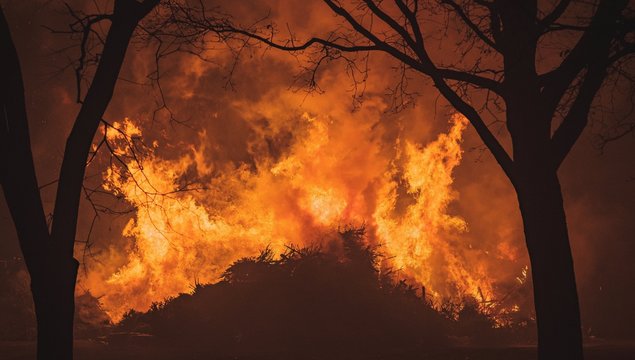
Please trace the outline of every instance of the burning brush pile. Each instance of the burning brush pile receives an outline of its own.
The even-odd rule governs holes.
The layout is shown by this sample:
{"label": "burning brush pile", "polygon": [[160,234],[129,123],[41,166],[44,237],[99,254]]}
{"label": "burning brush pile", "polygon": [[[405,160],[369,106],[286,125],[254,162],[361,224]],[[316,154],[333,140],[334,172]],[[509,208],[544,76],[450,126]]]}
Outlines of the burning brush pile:
{"label": "burning brush pile", "polygon": [[353,354],[415,354],[467,341],[482,345],[517,340],[529,330],[526,326],[497,327],[495,319],[483,313],[475,301],[465,300],[459,309],[448,306],[437,308],[425,297],[425,290],[408,285],[405,281],[394,281],[394,274],[389,271],[381,270],[379,265],[382,255],[378,249],[367,245],[364,239],[364,230],[351,228],[340,232],[338,237],[327,250],[317,246],[301,248],[288,247],[286,252],[277,258],[268,247],[257,256],[241,259],[230,266],[224,273],[221,281],[206,285],[196,284],[191,294],[183,294],[152,305],[148,312],[128,311],[116,330],[121,333],[148,333],[159,343],[199,350],[209,349],[219,356],[282,355],[323,356]]}
{"label": "burning brush pile", "polygon": [[[385,122],[369,123],[368,118],[380,118],[381,109],[367,104],[354,113],[320,114],[325,103],[307,111],[270,113],[267,101],[262,105],[238,106],[246,132],[243,140],[226,144],[203,130],[173,146],[141,121],[126,119],[104,127],[100,144],[107,143],[111,152],[94,162],[103,176],[96,194],[108,194],[104,207],[123,216],[95,236],[103,240],[93,247],[78,280],[79,289],[89,289],[115,326],[107,342],[146,340],[220,354],[270,354],[318,353],[322,351],[388,353],[455,344],[513,341],[532,330],[526,267],[507,231],[492,240],[486,236],[470,236],[467,222],[452,205],[457,199],[453,171],[461,163],[463,134],[468,120],[452,115],[447,131],[431,138],[417,137]],[[112,198],[121,208],[108,208]]]}
{"label": "burning brush pile", "polygon": [[151,137],[145,140],[141,123],[127,119],[104,130],[104,136],[113,150],[113,158],[104,159],[103,187],[96,192],[112,194],[126,205],[111,212],[133,215],[102,235],[102,241],[89,252],[96,256],[87,258],[87,271],[80,274],[79,284],[97,295],[113,322],[118,322],[130,308],[144,313],[154,303],[190,291],[193,283],[216,283],[229,266],[240,259],[254,257],[265,248],[269,248],[275,259],[281,260],[288,247],[307,248],[317,244],[323,248],[330,246],[323,239],[337,237],[335,229],[350,224],[366,227],[366,246],[380,246],[383,254],[378,269],[394,269],[413,286],[426,287],[427,298],[438,308],[448,301],[460,303],[464,297],[472,297],[482,304],[506,300],[501,306],[509,313],[528,310],[527,297],[508,297],[527,280],[521,271],[526,268],[510,236],[469,238],[467,221],[450,208],[459,195],[453,187],[453,170],[460,164],[462,134],[467,125],[465,118],[453,116],[448,131],[425,145],[367,124],[363,108],[358,116],[341,122],[329,116],[304,114],[285,118],[277,123],[255,116],[247,145],[237,146],[247,150],[246,159],[218,160],[218,154],[231,151],[215,145],[204,131],[182,151],[175,151]]}

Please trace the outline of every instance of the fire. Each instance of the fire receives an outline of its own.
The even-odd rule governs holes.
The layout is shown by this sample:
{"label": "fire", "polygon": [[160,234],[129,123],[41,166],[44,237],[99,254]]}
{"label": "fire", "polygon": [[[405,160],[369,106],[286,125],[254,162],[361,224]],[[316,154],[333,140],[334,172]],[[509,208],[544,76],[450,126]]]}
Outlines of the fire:
{"label": "fire", "polygon": [[[462,152],[460,146],[463,131],[467,125],[467,119],[457,115],[453,119],[453,125],[448,134],[441,134],[437,140],[424,147],[406,141],[403,157],[403,172],[398,181],[399,170],[396,166],[385,174],[386,180],[379,197],[381,199],[374,214],[374,219],[377,225],[377,235],[385,244],[385,250],[391,258],[392,265],[417,282],[426,286],[432,295],[449,298],[469,295],[481,301],[493,299],[493,292],[491,282],[484,273],[484,269],[469,262],[462,254],[469,247],[460,243],[459,235],[467,230],[467,223],[460,217],[447,214],[448,204],[457,197],[451,187],[453,182],[452,171],[460,162]],[[393,214],[397,205],[399,180],[404,183],[406,195],[412,197],[411,202],[399,217]]]}
{"label": "fire", "polygon": [[[457,115],[452,117],[450,130],[425,146],[398,136],[389,141],[372,126],[361,120],[346,121],[325,115],[304,113],[286,128],[279,123],[257,126],[248,148],[255,164],[213,163],[209,157],[211,147],[206,132],[200,132],[198,142],[178,157],[165,158],[158,155],[161,144],[154,142],[143,156],[131,157],[129,136],[142,137],[140,125],[128,119],[114,125],[119,131],[109,130],[108,136],[125,166],[113,166],[104,173],[105,189],[122,197],[135,208],[135,212],[121,234],[129,243],[123,248],[114,246],[99,259],[106,263],[117,254],[125,254],[111,265],[94,268],[98,275],[89,276],[83,281],[101,300],[109,315],[117,322],[128,309],[147,310],[152,303],[190,290],[196,282],[215,282],[231,263],[243,257],[255,255],[268,246],[276,253],[282,253],[287,245],[323,244],[338,227],[353,224],[365,224],[369,242],[378,245],[385,256],[384,265],[402,277],[424,286],[434,302],[469,295],[483,301],[492,299],[495,293],[485,265],[470,253],[470,245],[461,242],[461,234],[467,231],[467,223],[459,216],[450,214],[448,208],[458,195],[453,189],[453,169],[460,164],[462,135],[467,125],[466,119]],[[291,132],[291,139],[274,151],[267,148],[279,135]],[[184,187],[186,174],[190,178]]]}

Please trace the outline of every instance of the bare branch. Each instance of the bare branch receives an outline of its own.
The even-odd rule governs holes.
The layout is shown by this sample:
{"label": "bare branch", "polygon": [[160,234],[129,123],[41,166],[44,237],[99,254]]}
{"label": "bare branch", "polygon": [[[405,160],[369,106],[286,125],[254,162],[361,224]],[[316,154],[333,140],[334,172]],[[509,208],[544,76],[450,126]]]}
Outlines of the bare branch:
{"label": "bare branch", "polygon": [[543,89],[541,95],[542,100],[546,107],[546,112],[553,112],[572,82],[584,67],[596,61],[597,57],[602,56],[607,51],[616,30],[616,21],[619,17],[621,12],[626,6],[628,2],[624,0],[602,0],[599,5],[588,29],[569,54],[557,68],[539,77]]}
{"label": "bare branch", "polygon": [[552,25],[556,21],[561,17],[571,3],[571,0],[560,0],[553,10],[542,19],[539,22],[539,28],[545,29]]}
{"label": "bare branch", "polygon": [[606,76],[606,66],[602,63],[597,63],[589,69],[586,75],[578,93],[562,123],[555,132],[551,140],[553,159],[556,168],[559,167],[581,134],[588,122],[588,114],[592,103]]}
{"label": "bare branch", "polygon": [[141,3],[134,0],[116,0],[111,19],[112,23],[107,36],[99,64],[67,141],[59,179],[59,184],[55,202],[54,217],[51,232],[51,237],[58,247],[59,254],[72,257],[74,241],[67,241],[75,237],[81,188],[85,172],[86,161],[93,137],[101,121],[104,112],[112,97],[117,78],[131,37],[138,23],[152,9],[156,6],[159,0],[147,0]]}
{"label": "bare branch", "polygon": [[[459,4],[452,0],[442,0],[441,3],[447,5],[453,9],[454,11],[461,19],[474,33],[474,34],[486,44],[500,53],[500,49],[497,44],[484,33],[469,17],[463,9]],[[492,10],[490,7],[489,9],[490,13]]]}

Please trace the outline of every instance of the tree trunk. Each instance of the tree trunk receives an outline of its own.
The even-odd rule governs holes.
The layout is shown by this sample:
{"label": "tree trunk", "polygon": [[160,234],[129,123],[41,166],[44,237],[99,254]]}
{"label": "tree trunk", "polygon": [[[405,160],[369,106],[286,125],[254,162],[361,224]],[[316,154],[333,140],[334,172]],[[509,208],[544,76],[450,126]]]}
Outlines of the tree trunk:
{"label": "tree trunk", "polygon": [[555,169],[549,169],[549,165],[543,164],[540,168],[528,168],[516,183],[516,187],[532,269],[536,318],[538,330],[538,356],[539,360],[564,359],[578,360],[583,358],[581,327],[579,307],[574,269],[560,184]]}
{"label": "tree trunk", "polygon": [[6,19],[0,7],[0,49],[6,64],[0,67],[3,82],[0,86],[0,181],[17,231],[21,247],[31,279],[31,286],[36,314],[38,332],[37,358],[44,359],[69,360],[73,358],[74,293],[79,263],[73,256],[81,190],[85,172],[86,161],[92,140],[104,113],[113,95],[115,85],[132,35],[139,22],[158,4],[160,0],[115,0],[113,14],[109,16],[111,24],[96,71],[68,140],[60,173],[54,211],[52,229],[49,233],[41,201],[31,150],[24,94],[24,88],[19,60]]}
{"label": "tree trunk", "polygon": [[31,283],[31,288],[34,301],[37,323],[37,360],[73,359],[73,331],[74,309],[74,296],[78,265],[77,260],[73,258],[60,260],[58,256],[50,256],[42,262],[46,264],[37,275],[32,274]]}

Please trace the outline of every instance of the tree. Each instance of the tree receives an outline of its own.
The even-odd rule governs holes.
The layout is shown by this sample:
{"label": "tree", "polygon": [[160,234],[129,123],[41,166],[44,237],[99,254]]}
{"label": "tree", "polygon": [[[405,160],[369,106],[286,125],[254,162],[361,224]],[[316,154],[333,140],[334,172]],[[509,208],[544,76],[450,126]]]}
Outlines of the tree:
{"label": "tree", "polygon": [[2,125],[0,129],[0,181],[17,233],[21,248],[31,279],[31,289],[35,306],[37,325],[37,359],[72,359],[73,337],[74,293],[79,262],[74,257],[74,248],[80,198],[87,160],[93,138],[113,94],[116,82],[131,38],[140,21],[158,4],[158,0],[115,0],[113,14],[93,16],[80,19],[87,37],[90,30],[90,26],[102,20],[110,20],[110,27],[91,84],[82,101],[82,105],[67,140],[60,172],[51,226],[49,230],[41,199],[31,150],[23,82],[19,60],[4,13],[0,10],[0,48],[5,60],[4,65],[0,69],[4,81],[0,89],[0,104],[2,111]]}
{"label": "tree", "polygon": [[[635,16],[627,0],[601,0],[588,2],[519,0],[445,0],[435,1],[397,0],[393,2],[365,0],[347,2],[335,0],[323,0],[329,9],[341,19],[342,26],[324,36],[301,41],[292,34],[281,39],[274,24],[245,27],[207,15],[206,8],[175,5],[175,21],[190,29],[191,44],[197,46],[197,40],[209,34],[226,39],[246,39],[239,46],[243,47],[253,40],[274,48],[294,53],[309,52],[309,86],[315,86],[317,69],[331,60],[344,59],[353,71],[363,58],[354,55],[381,51],[396,60],[404,73],[411,71],[425,76],[452,107],[468,119],[515,189],[522,217],[526,243],[531,263],[538,332],[538,354],[540,359],[583,359],[580,315],[574,269],[558,169],[588,124],[590,111],[599,91],[608,80],[624,74],[634,51]],[[430,45],[432,34],[449,39],[450,23],[465,35],[456,52],[463,59],[452,66],[436,58]],[[511,139],[512,151],[508,153],[486,121],[495,106],[499,109]],[[559,40],[562,50],[559,61],[544,72],[539,69],[536,58],[549,51],[543,44]],[[404,85],[405,74],[398,85]]]}

